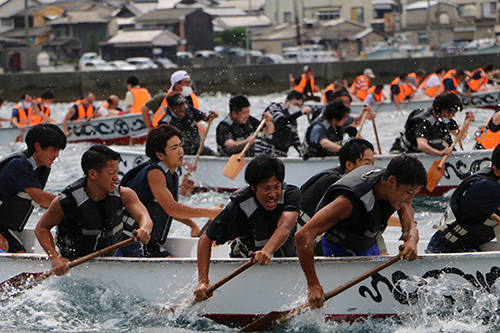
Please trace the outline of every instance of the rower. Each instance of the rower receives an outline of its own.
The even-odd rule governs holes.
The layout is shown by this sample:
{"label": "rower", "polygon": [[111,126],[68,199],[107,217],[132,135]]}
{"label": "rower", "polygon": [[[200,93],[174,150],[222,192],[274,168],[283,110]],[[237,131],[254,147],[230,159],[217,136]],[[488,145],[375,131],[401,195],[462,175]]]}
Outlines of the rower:
{"label": "rower", "polygon": [[96,118],[103,117],[114,117],[119,115],[123,115],[124,113],[119,107],[119,99],[117,95],[110,95],[107,99],[105,103],[101,104],[97,109],[97,110],[96,114],[95,112]]}
{"label": "rower", "polygon": [[373,86],[367,90],[367,95],[364,101],[365,106],[366,105],[379,104],[383,102],[384,99],[385,101],[385,96],[383,92],[383,86],[382,84],[378,84],[374,86]]}
{"label": "rower", "polygon": [[293,146],[301,157],[303,149],[298,133],[298,125],[296,119],[305,114],[309,115],[313,111],[310,106],[303,107],[304,98],[302,93],[293,89],[287,96],[283,103],[273,103],[264,111],[271,114],[275,129],[272,137],[266,136],[262,138],[260,144],[265,153],[272,153],[279,157],[287,157],[290,146]]}
{"label": "rower", "polygon": [[494,149],[500,142],[500,109],[497,109],[492,117],[488,121],[486,127],[481,129],[480,133],[476,133],[476,144],[474,149]]}
{"label": "rower", "polygon": [[345,88],[344,83],[342,80],[338,79],[334,81],[334,82],[327,86],[323,92],[323,96],[322,100],[323,104],[325,104],[331,99],[331,95],[336,91],[342,88]]}
{"label": "rower", "polygon": [[55,97],[53,92],[48,89],[41,94],[41,96],[32,104],[33,108],[33,118],[32,122],[35,124],[46,122],[47,123],[54,123],[58,122],[50,117],[51,110],[50,108],[53,102]]}
{"label": "rower", "polygon": [[480,91],[478,90],[488,83],[490,78],[494,75],[500,74],[500,69],[496,69],[493,63],[489,62],[485,66],[475,69],[471,74],[469,80],[467,84],[471,91],[474,92]]}
{"label": "rower", "polygon": [[394,79],[391,83],[390,87],[391,95],[391,99],[392,101],[395,105],[398,111],[401,110],[400,103],[407,99],[407,94],[406,96],[407,89],[406,87],[408,79],[408,76],[405,72]]}
{"label": "rower", "polygon": [[[181,131],[183,139],[183,145],[186,155],[196,155],[200,145],[201,141],[198,127],[196,122],[203,120],[203,121],[207,121],[211,118],[217,118],[219,113],[212,111],[206,114],[190,106],[186,105],[187,101],[180,92],[173,91],[167,95],[166,100],[168,104],[166,110],[164,117],[160,120],[159,124],[169,124],[175,126]],[[208,146],[203,146],[201,153],[201,155],[216,155]]]}
{"label": "rower", "polygon": [[473,93],[467,93],[460,91],[457,89],[462,79],[466,77],[470,77],[470,73],[468,71],[451,69],[443,76],[443,81],[440,87],[440,92],[450,92],[465,97],[471,97]]}
{"label": "rower", "polygon": [[420,84],[424,79],[426,74],[424,70],[422,69],[418,69],[418,70],[414,72],[407,75],[407,81],[405,85],[405,95],[407,99],[412,99],[417,91]]}
{"label": "rower", "polygon": [[495,238],[500,242],[500,226],[492,219],[491,214],[500,215],[500,144],[493,151],[491,159],[492,165],[482,169],[465,179],[458,187],[453,194],[450,202],[441,220],[440,226],[429,242],[426,253],[434,253],[474,252],[481,251],[481,245],[489,242]]}
{"label": "rower", "polygon": [[259,142],[263,136],[271,136],[275,129],[271,113],[263,112],[262,118],[266,120],[262,133],[257,134],[258,142],[251,136],[259,126],[261,121],[250,115],[250,104],[247,98],[242,95],[238,95],[231,98],[229,102],[229,115],[218,124],[216,132],[216,138],[219,156],[227,157],[241,152],[247,143],[251,145],[244,155],[248,157],[252,157],[256,154],[256,149],[260,151]]}
{"label": "rower", "polygon": [[[94,145],[83,154],[81,160],[81,165],[85,175],[65,188],[51,204],[39,221],[35,229],[36,237],[51,261],[51,265],[57,275],[65,274],[68,270],[66,265],[70,260],[84,256],[119,242],[122,237],[124,207],[140,224],[134,239],[143,243],[148,243],[153,224],[146,208],[140,201],[134,191],[129,188],[118,186],[118,178],[120,154],[103,145]],[[57,226],[56,242],[60,252],[56,251],[51,229]],[[107,254],[112,256],[116,254],[116,250]]]}
{"label": "rower", "polygon": [[95,96],[92,92],[88,92],[80,99],[74,102],[75,103],[71,106],[62,122],[63,129],[66,136],[70,135],[68,128],[68,121],[80,121],[89,119],[94,117],[95,106],[91,105],[95,102]]}
{"label": "rower", "polygon": [[[417,153],[422,152],[428,154],[441,156],[452,155],[453,150],[449,148],[453,141],[450,133],[457,136],[460,128],[453,118],[455,117],[457,111],[461,111],[463,107],[460,98],[456,95],[452,93],[445,93],[437,96],[434,100],[431,108],[423,109],[417,109],[411,112],[406,122],[404,131],[395,141],[390,151],[391,154],[406,153]],[[469,111],[466,115],[474,122],[474,114]],[[458,140],[464,140],[467,134],[468,130],[467,128],[463,136]]]}
{"label": "rower", "polygon": [[[324,170],[315,175],[302,185],[300,189],[301,193],[300,212],[298,223],[302,226],[309,221],[316,211],[317,206],[327,189],[342,177],[357,168],[363,165],[374,165],[374,148],[372,144],[365,139],[357,138],[353,138],[346,143],[339,151],[339,159],[340,165],[336,167]],[[315,253],[318,255],[323,255],[321,241],[321,237],[317,237],[315,243]]]}
{"label": "rower", "polygon": [[[192,207],[179,203],[179,176],[175,170],[183,164],[182,134],[175,126],[161,124],[149,132],[146,143],[146,155],[151,159],[135,167],[124,176],[121,182],[121,186],[127,186],[136,192],[140,200],[147,208],[153,222],[153,228],[151,234],[151,240],[143,247],[136,243],[131,244],[119,250],[124,256],[141,257],[172,257],[169,253],[161,247],[166,241],[173,218],[191,228],[191,237],[196,237],[201,230],[191,218],[207,217],[213,220],[222,210],[218,207],[213,207],[209,209]],[[124,225],[125,238],[131,237],[131,231],[138,228],[138,224],[133,218],[126,218]]]}
{"label": "rower", "polygon": [[441,68],[437,68],[433,73],[426,77],[424,81],[419,85],[419,94],[425,94],[429,97],[433,98],[439,94],[439,90],[442,83],[443,78],[446,73],[445,69]]}
{"label": "rower", "polygon": [[336,100],[331,103],[327,104],[321,115],[310,124],[306,132],[304,143],[304,152],[303,159],[306,160],[312,157],[318,157],[333,156],[337,155],[343,143],[344,129],[343,125],[347,121],[350,111],[341,100]]}
{"label": "rower", "polygon": [[314,238],[323,233],[323,248],[325,256],[339,257],[350,256],[367,256],[378,255],[384,252],[377,242],[377,235],[382,234],[386,227],[389,218],[396,210],[401,220],[402,234],[400,239],[404,241],[400,253],[405,259],[412,260],[417,257],[417,245],[419,238],[411,204],[414,197],[427,182],[427,171],[417,158],[407,155],[400,155],[391,160],[386,169],[369,165],[359,167],[342,178],[329,188],[320,202],[316,213],[295,235],[297,253],[308,284],[308,302],[314,308],[321,307],[323,303],[323,289],[316,274],[314,263]]}
{"label": "rower", "polygon": [[284,183],[285,169],[283,162],[270,155],[262,154],[251,160],[245,171],[245,180],[249,185],[235,192],[231,197],[231,201],[210,225],[200,238],[198,245],[198,286],[194,292],[198,300],[206,299],[212,295],[206,295],[206,289],[209,284],[209,269],[212,243],[223,244],[232,240],[230,258],[250,257],[253,251],[252,260],[261,265],[267,266],[272,257],[290,257],[295,256],[293,236],[300,206],[300,191],[296,186]]}
{"label": "rower", "polygon": [[293,77],[292,74],[289,74],[290,86],[291,90],[296,90],[304,94],[305,101],[311,100],[319,102],[322,99],[314,94],[317,92],[321,93],[321,89],[315,84],[314,72],[311,66],[305,65],[303,68],[303,73],[300,77],[296,78]]}
{"label": "rower", "polygon": [[46,210],[56,195],[43,191],[49,176],[52,164],[59,155],[59,151],[66,147],[66,137],[60,128],[53,124],[38,124],[30,128],[27,133],[25,139],[27,150],[7,156],[0,163],[0,249],[8,253],[25,252],[25,249],[17,237],[12,234],[13,231],[22,231],[26,224],[34,208],[40,206]]}
{"label": "rower", "polygon": [[21,97],[21,101],[15,105],[12,111],[11,124],[15,127],[23,131],[27,129],[29,125],[33,125],[33,111],[32,107],[33,103],[33,96],[25,92]]}
{"label": "rower", "polygon": [[149,92],[146,88],[141,88],[139,79],[135,75],[131,75],[127,80],[126,86],[128,91],[126,93],[124,101],[126,106],[125,107],[125,111],[131,113],[137,114],[141,113],[141,107],[152,98]]}
{"label": "rower", "polygon": [[362,101],[364,101],[366,97],[367,93],[367,91],[370,87],[370,80],[375,78],[375,76],[373,72],[370,68],[366,68],[363,72],[363,74],[356,77],[352,84],[350,88],[350,91],[351,95],[357,98]]}

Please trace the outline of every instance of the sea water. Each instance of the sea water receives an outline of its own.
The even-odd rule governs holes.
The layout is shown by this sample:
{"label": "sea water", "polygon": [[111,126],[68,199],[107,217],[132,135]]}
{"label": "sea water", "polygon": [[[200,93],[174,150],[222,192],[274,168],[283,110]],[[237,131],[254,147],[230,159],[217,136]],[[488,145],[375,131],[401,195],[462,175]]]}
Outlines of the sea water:
{"label": "sea water", "polygon": [[[194,311],[175,318],[155,315],[156,306],[129,293],[126,286],[104,285],[83,279],[79,280],[65,276],[51,279],[21,296],[0,305],[0,332],[7,332],[181,332],[213,332],[218,331],[236,332],[237,328],[222,325],[196,315]],[[465,311],[452,310],[429,316],[438,305],[431,300],[414,308],[411,315],[395,319],[368,319],[353,323],[323,323],[321,311],[309,312],[274,330],[276,332],[475,332],[495,332],[500,330],[500,325],[497,310],[498,304],[497,297],[478,295],[474,298],[476,302]],[[46,188],[48,192],[56,193],[83,175],[80,165],[81,154],[90,147],[90,143],[69,144],[54,164]],[[435,230],[432,226],[438,223],[452,193],[448,193],[439,198],[416,197],[413,203],[421,240],[429,240]],[[402,129],[410,110],[378,113],[376,123],[383,153],[387,153],[396,137]],[[205,143],[216,151],[215,128],[219,121],[228,114],[229,94],[220,94],[200,96],[201,111],[216,110],[219,114],[219,119],[215,120]],[[229,194],[211,193],[199,193],[179,199],[182,203],[193,206],[208,207],[229,201]],[[258,118],[270,103],[285,101],[285,94],[276,93],[262,96],[250,96],[251,114]],[[471,125],[468,137],[464,142],[465,151],[473,148],[474,142],[474,133],[479,126],[484,126],[493,113],[489,110],[475,109],[476,122]],[[61,121],[72,103],[55,103],[52,107],[52,118]],[[0,158],[26,147],[21,143],[0,143]],[[190,236],[189,227],[174,221],[170,234],[174,236]],[[376,145],[372,123],[366,121],[361,135]],[[33,213],[26,227],[34,227],[45,210],[37,209]],[[302,140],[308,124],[307,116],[298,118],[298,129]],[[14,103],[6,102],[0,110],[0,117],[9,118]],[[387,228],[385,239],[398,239],[401,233],[399,228]],[[460,112],[455,119],[462,125],[466,113]],[[207,219],[195,219],[201,229]],[[432,287],[437,292],[447,285],[437,284]],[[289,156],[299,156],[292,148]],[[197,278],[193,277],[193,287]]]}

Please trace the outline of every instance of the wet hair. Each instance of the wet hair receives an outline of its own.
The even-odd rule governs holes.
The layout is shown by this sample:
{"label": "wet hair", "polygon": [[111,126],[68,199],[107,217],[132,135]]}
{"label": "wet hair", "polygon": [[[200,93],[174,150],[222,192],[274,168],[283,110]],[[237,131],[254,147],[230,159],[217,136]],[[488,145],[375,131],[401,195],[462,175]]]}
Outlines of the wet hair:
{"label": "wet hair", "polygon": [[465,74],[464,70],[460,69],[461,70],[456,70],[455,76],[457,77],[461,77],[465,75]]}
{"label": "wet hair", "polygon": [[439,95],[435,97],[432,107],[436,113],[441,114],[442,110],[453,111],[460,111],[463,109],[463,105],[459,97],[455,94],[450,92],[446,92]]}
{"label": "wet hair", "polygon": [[140,83],[138,78],[134,75],[130,75],[132,76],[129,76],[126,83],[129,84],[133,85],[131,86],[136,86]]}
{"label": "wet hair", "polygon": [[332,121],[334,119],[338,121],[341,121],[344,117],[345,115],[350,113],[350,108],[347,107],[341,100],[337,99],[330,103],[326,105],[326,106],[323,111],[323,114],[328,121]]}
{"label": "wet hair", "polygon": [[418,70],[414,73],[418,76],[418,75],[422,75],[425,76],[426,74],[425,70],[421,69],[416,69]]}
{"label": "wet hair", "polygon": [[494,166],[498,169],[500,170],[500,144],[498,144],[493,151],[491,159],[492,163],[492,166]]}
{"label": "wet hair", "polygon": [[375,90],[383,90],[383,85],[381,84],[377,84],[375,88]]}
{"label": "wet hair", "polygon": [[28,93],[23,93],[25,94],[22,94],[20,99],[23,100],[27,99],[26,98],[26,97],[31,96],[32,98],[32,95]]}
{"label": "wet hair", "polygon": [[49,147],[60,148],[58,149],[64,150],[66,146],[67,142],[66,136],[62,130],[57,125],[48,123],[41,123],[43,124],[38,124],[30,128],[27,133],[25,139],[28,149],[31,155],[36,151],[35,147],[35,143],[38,142],[41,148],[45,149]]}
{"label": "wet hair", "polygon": [[230,113],[234,111],[234,112],[239,113],[242,109],[246,107],[250,107],[250,104],[248,100],[245,96],[241,95],[237,95],[237,96],[232,97],[229,102],[229,107]]}
{"label": "wet hair", "polygon": [[49,89],[45,90],[40,96],[42,100],[50,99],[54,99],[55,98],[54,93],[50,90]]}
{"label": "wet hair", "polygon": [[245,173],[245,179],[247,183],[251,186],[255,188],[259,183],[266,181],[272,177],[276,176],[280,182],[283,182],[285,175],[285,168],[283,162],[274,156],[267,154],[262,154],[253,158],[250,162],[246,168]]}
{"label": "wet hair", "polygon": [[383,180],[387,180],[390,176],[394,176],[397,182],[397,186],[403,185],[415,185],[426,186],[427,182],[427,171],[420,160],[413,156],[404,154],[402,154],[393,158],[389,163],[384,173]]}
{"label": "wet hair", "polygon": [[373,145],[368,141],[364,139],[360,138],[353,138],[346,143],[342,146],[339,152],[339,159],[341,167],[345,170],[346,162],[349,161],[355,164],[357,160],[361,158],[364,153],[366,149],[374,150]]}
{"label": "wet hair", "polygon": [[405,80],[407,78],[408,74],[406,73],[402,73],[404,74],[399,75],[400,80]]}
{"label": "wet hair", "polygon": [[167,145],[169,139],[174,136],[178,136],[182,141],[182,135],[180,130],[174,126],[166,124],[160,124],[149,132],[147,136],[146,145],[146,155],[152,160],[156,162],[160,162],[155,152],[165,153],[165,149]]}
{"label": "wet hair", "polygon": [[334,101],[343,96],[348,96],[351,103],[352,103],[352,98],[349,92],[345,87],[342,87],[332,93],[328,101],[330,103]]}
{"label": "wet hair", "polygon": [[304,95],[300,92],[296,90],[293,90],[289,92],[286,98],[289,101],[296,99],[294,100],[302,100],[304,99]]}
{"label": "wet hair", "polygon": [[485,72],[489,72],[494,70],[495,68],[494,64],[490,62],[487,63],[487,64],[482,67],[483,71]]}
{"label": "wet hair", "polygon": [[81,166],[86,176],[88,176],[90,170],[96,170],[99,174],[105,166],[108,161],[121,161],[121,155],[117,152],[104,145],[100,144],[96,144],[88,149],[82,156],[81,161]]}
{"label": "wet hair", "polygon": [[443,72],[443,71],[445,72],[447,71],[443,68],[436,68],[434,71],[435,74],[439,74]]}

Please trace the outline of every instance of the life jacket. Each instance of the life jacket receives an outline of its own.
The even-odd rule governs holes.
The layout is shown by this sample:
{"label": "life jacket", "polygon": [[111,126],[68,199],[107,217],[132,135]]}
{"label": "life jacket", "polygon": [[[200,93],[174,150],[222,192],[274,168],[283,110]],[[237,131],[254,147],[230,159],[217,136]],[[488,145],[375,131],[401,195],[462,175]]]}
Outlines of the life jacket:
{"label": "life jacket", "polygon": [[[460,82],[459,79],[455,78],[454,75],[456,72],[456,70],[454,69],[450,69],[445,75],[443,78],[442,83],[440,87],[440,92],[443,93],[447,91],[445,87],[445,80],[450,79],[452,79],[455,86],[457,88]],[[456,93],[456,90],[453,90],[449,92]]]}
{"label": "life jacket", "polygon": [[[23,230],[34,208],[39,206],[25,191],[19,191],[16,195],[9,197],[0,197],[0,225],[11,230],[19,231]],[[33,169],[37,168],[36,162],[31,154],[26,149],[25,151],[7,156],[7,157],[0,161],[0,170],[4,168],[10,161],[16,158],[25,158],[33,167]],[[43,191],[50,173],[50,168],[42,165],[38,173],[38,178],[42,187],[41,188]]]}
{"label": "life jacket", "polygon": [[134,104],[131,106],[130,113],[139,114],[142,112],[141,109],[142,105],[149,101],[149,91],[145,88],[133,88],[130,90],[133,96],[134,100]]}
{"label": "life jacket", "polygon": [[383,91],[379,91],[381,92],[377,94],[375,93],[376,87],[377,86],[371,86],[367,91],[367,95],[371,94],[372,95],[373,95],[376,102],[380,102],[382,99],[383,95]]}
{"label": "life jacket", "polygon": [[475,79],[473,78],[476,73],[480,73],[483,69],[481,68],[477,68],[472,72],[469,80],[468,83],[469,88],[474,92],[478,91],[483,85],[487,84],[489,80],[488,79],[481,76],[479,76],[479,79]]}
{"label": "life jacket", "polygon": [[[408,84],[405,84],[405,96],[410,96],[413,92],[414,91],[412,87]],[[416,73],[412,72],[414,73],[410,73],[406,76],[409,78],[412,77],[416,79],[417,81],[418,82]],[[417,82],[417,86],[418,88],[418,84]]]}
{"label": "life jacket", "polygon": [[[476,134],[476,149],[494,149],[500,142],[500,131],[496,130],[496,131],[492,130],[491,126],[492,126],[493,117],[489,119],[489,120],[485,128],[481,128],[480,132]],[[498,109],[495,113],[499,111]]]}
{"label": "life jacket", "polygon": [[[63,190],[58,199],[64,212],[64,217],[61,223],[57,227],[57,244],[61,254],[64,258],[71,259],[84,256],[91,253],[112,245],[120,241],[122,237],[124,208],[122,200],[120,196],[120,187],[117,187],[113,193],[107,194],[104,202],[105,212],[105,218],[102,216],[97,204],[88,197],[85,191],[86,178],[83,177],[68,186]],[[106,254],[110,256],[116,255],[116,250]]]}
{"label": "life jacket", "polygon": [[317,147],[313,146],[310,140],[310,135],[312,130],[315,125],[319,124],[324,127],[327,131],[327,139],[339,145],[343,145],[344,127],[338,126],[334,127],[324,116],[325,115],[321,115],[311,123],[306,131],[304,143],[304,152],[303,159],[306,160],[312,157],[318,157],[335,156],[339,153],[332,152],[325,149],[321,147]]}
{"label": "life jacket", "polygon": [[[496,233],[494,229],[500,227],[495,221],[490,218],[485,219],[482,223],[475,225],[468,225],[464,223],[460,223],[456,218],[458,210],[458,200],[477,179],[488,179],[500,183],[499,179],[495,175],[491,167],[486,167],[469,177],[460,184],[453,194],[450,202],[441,220],[443,239],[447,246],[454,251],[466,251],[477,248],[477,246],[485,243],[495,238]],[[495,213],[499,214],[498,209]]]}
{"label": "life jacket", "polygon": [[305,74],[302,74],[301,76],[301,80],[300,80],[298,85],[295,86],[294,89],[302,93],[304,93],[304,91],[308,81],[309,81],[311,89],[311,94],[314,94],[315,81],[314,77],[312,77],[309,79],[307,79]]}
{"label": "life jacket", "polygon": [[384,176],[385,169],[376,166],[366,165],[357,168],[340,179],[328,189],[318,206],[319,210],[330,203],[346,191],[350,193],[358,202],[363,209],[358,210],[354,209],[349,218],[340,221],[331,228],[325,232],[324,238],[330,242],[354,251],[366,251],[377,243],[377,238],[386,229],[388,220],[395,210],[391,206],[389,201],[381,200],[377,201],[373,188],[377,182]]}
{"label": "life jacket", "polygon": [[[167,109],[168,104],[166,100],[166,95],[165,97],[160,105],[160,106],[155,112],[152,122],[153,127],[155,127],[159,124],[160,120],[164,117]],[[193,93],[191,93],[190,97],[192,101],[192,105],[195,109],[199,110],[199,104],[197,96]],[[171,90],[167,91],[167,95],[173,91]]]}
{"label": "life jacket", "polygon": [[391,86],[395,85],[399,86],[399,89],[400,91],[397,97],[398,102],[401,102],[405,100],[407,95],[406,94],[406,85],[400,82],[400,78],[398,77],[397,77],[391,82]]}
{"label": "life jacket", "polygon": [[370,84],[370,78],[363,74],[356,77],[350,88],[350,93],[356,97],[364,101],[366,97]]}
{"label": "life jacket", "polygon": [[[40,111],[41,112],[48,116],[50,116],[50,107],[45,107],[45,105],[43,103],[41,98],[38,98],[37,101],[37,105]],[[44,121],[42,117],[38,115],[34,115],[33,113],[32,118],[32,123],[34,124],[43,123]]]}
{"label": "life jacket", "polygon": [[427,80],[431,77],[437,77],[439,76],[435,73],[431,73],[433,74],[428,75],[424,80],[419,86],[419,89],[423,91],[424,91],[424,93],[430,97],[433,97],[437,95],[439,91],[439,86],[427,86]]}
{"label": "life jacket", "polygon": [[[223,123],[227,124],[231,128],[232,139],[235,141],[240,141],[245,139],[249,136],[253,134],[256,129],[251,123],[249,118],[246,123],[242,127],[233,122],[233,121],[228,114],[221,122],[219,126]],[[218,141],[218,152],[220,156],[225,157],[229,157],[234,154],[237,154],[243,150],[244,146],[242,145],[241,149],[237,151],[229,151],[223,142]],[[251,157],[255,155],[255,143],[250,145],[245,154],[246,157]]]}
{"label": "life jacket", "polygon": [[[172,193],[176,202],[179,198],[179,194],[178,190],[179,186],[178,177],[177,173],[171,174],[167,167],[161,162],[156,162],[149,160],[131,169],[126,173],[121,182],[121,186],[126,186],[132,188],[137,194],[139,198],[146,208],[153,222],[153,228],[150,234],[152,241],[160,244],[164,244],[167,238],[172,221],[172,217],[168,215],[155,198],[148,183],[147,176],[148,172],[154,169],[159,169],[164,174],[168,190]],[[132,218],[128,212],[126,212],[127,217],[124,221],[124,230],[130,232],[139,228],[139,223]]]}
{"label": "life jacket", "polygon": [[323,93],[322,98],[322,102],[323,104],[327,104],[328,100],[327,102],[327,95],[326,97],[327,92],[335,90],[334,89],[334,83],[332,83],[326,87]]}
{"label": "life jacket", "polygon": [[85,120],[85,118],[88,118],[93,116],[94,114],[94,107],[93,105],[89,105],[86,109],[83,105],[83,101],[82,99],[79,103],[75,102],[74,106],[75,105],[77,109],[78,118],[72,120],[76,121]]}
{"label": "life jacket", "polygon": [[24,125],[34,125],[34,117],[32,108],[24,109],[24,108],[21,103],[15,105],[13,109],[18,111],[19,118],[18,121],[19,125],[23,126]]}
{"label": "life jacket", "polygon": [[[262,218],[262,214],[253,214],[258,210],[259,206],[253,191],[249,185],[233,193],[231,197],[231,203],[235,203],[245,214],[247,218],[246,222],[252,231],[251,234],[247,234],[236,239],[231,255],[234,257],[239,256],[248,257],[251,250],[254,252],[261,250],[267,243],[277,227],[280,214],[266,214],[267,220]],[[282,246],[273,253],[272,257],[288,257],[297,256],[294,252],[294,241],[295,225],[288,238]],[[286,193],[288,187],[296,187],[283,182],[281,196],[273,212],[279,212],[284,210]],[[261,227],[263,224],[267,224],[266,228]]]}

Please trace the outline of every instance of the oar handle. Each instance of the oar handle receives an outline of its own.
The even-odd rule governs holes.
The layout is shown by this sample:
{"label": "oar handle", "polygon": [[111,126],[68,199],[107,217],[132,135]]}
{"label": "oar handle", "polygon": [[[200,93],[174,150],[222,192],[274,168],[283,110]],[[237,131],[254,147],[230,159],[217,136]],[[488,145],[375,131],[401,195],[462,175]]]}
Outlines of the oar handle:
{"label": "oar handle", "polygon": [[[464,123],[457,136],[453,142],[450,146],[450,149],[453,149],[456,144],[460,141],[459,139],[465,131],[466,130],[468,129],[470,122],[471,122],[469,117],[467,117],[464,122]],[[449,156],[450,155],[445,155],[441,160],[440,165],[439,163],[438,168],[439,170],[443,168],[446,161]]]}
{"label": "oar handle", "polygon": [[376,140],[377,145],[379,152],[380,155],[382,155],[382,152],[380,143],[378,134],[376,126],[375,119],[373,119],[372,122],[373,124],[373,128]]}
{"label": "oar handle", "polygon": [[88,117],[86,120],[76,127],[71,131],[69,133],[68,137],[69,137],[82,127],[86,124],[91,120],[94,118],[92,117]]}
{"label": "oar handle", "polygon": [[489,77],[488,79],[494,82],[500,83],[500,80],[496,78],[492,77]]}
{"label": "oar handle", "polygon": [[[213,220],[209,219],[205,224],[198,234],[197,237],[201,237],[206,230],[209,226]],[[218,206],[219,208],[223,208],[224,206],[223,202],[222,204],[221,202]]]}
{"label": "oar handle", "polygon": [[243,272],[254,264],[253,260],[249,260],[249,261],[242,265],[226,276],[218,281],[217,282],[206,289],[206,294],[210,294],[217,289],[238,275]]}
{"label": "oar handle", "polygon": [[494,213],[489,217],[493,220],[498,224],[500,225],[500,217],[495,213]]}
{"label": "oar handle", "polygon": [[367,117],[367,112],[369,111],[363,111],[362,113],[362,117],[360,123],[359,129],[356,135],[356,138],[360,137],[361,133],[362,130]]}
{"label": "oar handle", "polygon": [[213,117],[209,117],[209,118],[206,130],[205,129],[205,134],[202,139],[200,143],[199,147],[194,160],[193,165],[196,166],[198,160],[204,146],[204,143],[207,136],[212,122],[214,118]]}
{"label": "oar handle", "polygon": [[[254,139],[256,138],[257,134],[261,131],[265,124],[266,120],[264,119],[263,119],[256,130],[252,135],[251,137]],[[240,161],[244,156],[246,152],[250,146],[250,143],[248,142],[238,156],[237,160]]]}

